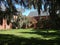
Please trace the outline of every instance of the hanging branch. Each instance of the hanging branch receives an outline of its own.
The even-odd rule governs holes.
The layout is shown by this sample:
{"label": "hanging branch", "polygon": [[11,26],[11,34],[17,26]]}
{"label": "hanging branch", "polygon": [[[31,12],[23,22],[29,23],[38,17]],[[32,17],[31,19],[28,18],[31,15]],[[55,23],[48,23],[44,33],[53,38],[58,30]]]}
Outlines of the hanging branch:
{"label": "hanging branch", "polygon": [[12,13],[17,12],[17,11],[13,4],[12,5],[12,0],[7,0],[9,8],[10,9],[8,9],[10,13]]}

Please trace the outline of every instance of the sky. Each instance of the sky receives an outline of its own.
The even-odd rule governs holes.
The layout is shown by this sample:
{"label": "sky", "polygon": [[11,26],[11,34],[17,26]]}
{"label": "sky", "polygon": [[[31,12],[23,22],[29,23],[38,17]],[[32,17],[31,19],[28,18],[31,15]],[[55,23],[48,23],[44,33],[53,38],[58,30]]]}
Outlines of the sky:
{"label": "sky", "polygon": [[[19,11],[23,13],[21,14],[27,16],[31,13],[30,12],[36,11],[37,13],[37,9],[34,9],[33,5],[32,4],[31,9],[25,9],[23,5],[22,6],[19,4],[15,3],[15,1],[12,1],[13,5],[16,7],[17,11]],[[1,2],[1,5],[2,11],[5,11],[6,7],[4,6],[4,2]],[[42,11],[44,11],[44,5],[42,3]],[[8,5],[7,4],[7,6],[8,6]]]}
{"label": "sky", "polygon": [[[19,8],[22,13],[22,15],[24,15],[28,16],[30,12],[35,11],[37,11],[37,9],[34,9],[32,5],[31,9],[25,9],[22,5],[22,7],[18,5],[16,5],[16,7],[19,11]],[[21,8],[22,8],[22,9],[21,10]]]}
{"label": "sky", "polygon": [[[16,2],[12,0],[13,5],[16,7],[17,11],[18,11],[22,12],[22,15],[28,16],[31,11],[37,11],[37,9],[34,9],[32,5],[31,8],[32,9],[25,9],[23,5],[21,6],[20,4],[14,3]],[[6,4],[8,3],[6,2],[1,1],[0,6],[2,11],[5,11],[6,8],[5,5]],[[9,6],[7,5],[6,5],[7,7]],[[6,1],[7,0],[5,0],[5,1]]]}
{"label": "sky", "polygon": [[16,9],[21,12],[22,12],[22,16],[23,15],[29,16],[27,15],[32,11],[38,10],[36,9],[34,9],[32,5],[31,8],[32,9],[28,9],[24,8],[23,4],[22,6],[19,4],[15,4]]}
{"label": "sky", "polygon": [[[22,12],[22,15],[24,15],[28,16],[30,12],[34,11],[38,11],[37,10],[36,8],[35,10],[32,4],[31,9],[26,9],[22,6],[18,5],[20,4],[15,4],[15,6],[17,9],[17,10]],[[44,12],[44,5],[42,5],[42,9]]]}
{"label": "sky", "polygon": [[31,9],[28,9],[24,8],[23,4],[21,7],[21,5],[14,2],[13,2],[15,6],[18,11],[22,12],[22,15],[28,16],[31,11],[34,11],[37,10],[32,7],[34,6],[31,6]]}
{"label": "sky", "polygon": [[[16,4],[14,4],[18,11],[22,12],[22,15],[24,15],[28,16],[30,12],[34,11],[38,12],[36,11],[38,10],[33,8],[35,7],[31,6],[31,9],[25,9],[23,5],[22,6],[18,4],[17,5],[15,2],[12,2]],[[44,11],[44,5],[42,3],[42,11]],[[44,0],[42,0],[43,2],[44,4]]]}

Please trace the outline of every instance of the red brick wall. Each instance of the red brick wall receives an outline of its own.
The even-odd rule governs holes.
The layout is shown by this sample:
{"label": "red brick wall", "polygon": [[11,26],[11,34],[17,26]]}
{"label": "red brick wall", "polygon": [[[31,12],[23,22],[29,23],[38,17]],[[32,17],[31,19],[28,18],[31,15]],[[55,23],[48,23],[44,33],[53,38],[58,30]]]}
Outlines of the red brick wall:
{"label": "red brick wall", "polygon": [[[31,17],[35,19],[37,23],[32,24],[33,28],[37,28],[37,24],[39,19],[44,19],[45,20],[49,19],[49,16],[34,16],[36,17]],[[43,27],[43,24],[41,24],[41,27]],[[33,21],[33,20],[32,19],[32,21]]]}

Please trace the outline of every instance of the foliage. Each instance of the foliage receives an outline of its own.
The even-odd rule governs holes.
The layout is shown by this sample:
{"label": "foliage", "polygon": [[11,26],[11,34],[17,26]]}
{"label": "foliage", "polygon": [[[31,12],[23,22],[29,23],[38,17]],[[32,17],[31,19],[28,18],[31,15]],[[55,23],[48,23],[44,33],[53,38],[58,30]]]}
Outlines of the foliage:
{"label": "foliage", "polygon": [[[1,6],[0,6],[0,14],[2,15],[0,16],[1,19],[3,18],[7,18],[8,22],[11,22],[11,18],[13,14],[16,14],[16,12],[19,12],[16,10],[16,7],[14,7],[13,1],[15,1],[15,4],[20,4],[22,6],[23,4],[24,8],[31,8],[32,5],[33,5],[34,9],[37,9],[38,10],[38,13],[40,15],[40,9],[41,9],[43,3],[44,4],[44,9],[46,9],[46,11],[49,4],[49,13],[50,13],[50,17],[51,19],[50,19],[50,22],[51,22],[52,26],[54,28],[54,27],[59,27],[60,25],[59,24],[60,22],[59,20],[60,18],[58,17],[58,15],[56,14],[57,10],[59,10],[59,15],[60,15],[60,5],[59,5],[60,2],[58,0],[48,0],[45,2],[45,4],[42,2],[42,0],[7,0],[5,1],[5,0],[0,0],[0,3],[4,1],[8,5],[8,7],[7,6],[5,6],[5,4],[4,5],[5,7],[6,7],[6,10],[4,11],[1,10]],[[22,26],[23,25],[23,22],[26,24],[28,24],[29,21],[27,19],[24,19],[24,17],[22,17],[22,18],[20,17],[18,20],[20,20],[20,21],[18,21],[17,26],[19,24],[20,29]],[[45,22],[45,23],[43,23],[43,25],[47,23],[45,21],[41,21],[41,24],[42,22]],[[6,2],[7,2],[7,3]],[[2,17],[2,18],[1,18]],[[21,19],[20,18],[21,18]],[[23,18],[23,19],[22,19]],[[23,21],[22,20],[23,20]],[[25,21],[24,21],[25,20]],[[16,21],[17,22],[17,21]],[[22,22],[21,22],[22,21]],[[40,22],[39,22],[40,23]],[[39,25],[39,24],[38,24]],[[59,25],[59,26],[58,26]],[[21,26],[21,27],[20,26]]]}
{"label": "foliage", "polygon": [[[7,3],[9,7],[9,9],[6,5],[6,8],[9,12],[13,14],[13,13],[17,12],[16,7],[14,7],[13,1],[15,1],[15,4],[20,4],[22,7],[22,5],[26,8],[30,8],[33,4],[34,9],[37,8],[38,12],[39,15],[40,13],[40,9],[42,8],[42,4],[44,4],[44,9],[46,9],[46,11],[49,4],[49,8],[50,12],[54,13],[52,11],[55,9],[56,12],[57,9],[56,8],[59,7],[60,7],[59,2],[58,0],[45,0],[44,2],[41,0],[8,0],[10,1],[7,0],[5,1],[3,0],[5,3],[8,2]],[[0,4],[1,2],[2,0],[0,0]]]}
{"label": "foliage", "polygon": [[48,22],[49,20],[44,19],[40,19],[37,24],[38,27],[41,28],[48,29],[49,27],[49,23]]}
{"label": "foliage", "polygon": [[37,24],[37,27],[44,29],[55,29],[59,30],[60,28],[60,23],[59,25],[60,21],[59,22],[60,18],[58,18],[54,20],[48,19],[50,20],[46,20],[42,19],[44,20],[39,20]]}
{"label": "foliage", "polygon": [[13,27],[15,27],[16,29],[16,27],[20,28],[24,27],[22,28],[27,28],[30,22],[30,19],[27,17],[22,15],[21,11],[19,15],[17,15],[17,19],[13,19]]}

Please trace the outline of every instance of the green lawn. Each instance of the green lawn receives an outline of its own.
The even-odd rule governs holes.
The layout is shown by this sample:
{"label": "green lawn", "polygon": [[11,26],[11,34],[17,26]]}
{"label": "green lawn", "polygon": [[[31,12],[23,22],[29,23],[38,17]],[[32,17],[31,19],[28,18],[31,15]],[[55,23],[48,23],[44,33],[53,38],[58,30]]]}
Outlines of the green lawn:
{"label": "green lawn", "polygon": [[[34,29],[12,29],[10,30],[0,30],[0,45],[2,44],[5,45],[30,45],[28,44],[33,45],[43,45],[44,44],[49,45],[53,45],[51,44],[55,45],[56,41],[60,41],[59,40],[60,38],[59,34],[60,36],[60,32],[56,30],[48,30],[48,33],[47,30],[39,29],[40,30]],[[51,41],[52,39],[53,43],[51,43]],[[41,41],[42,43],[43,44],[40,43]],[[57,43],[58,43],[59,42],[57,42]]]}

